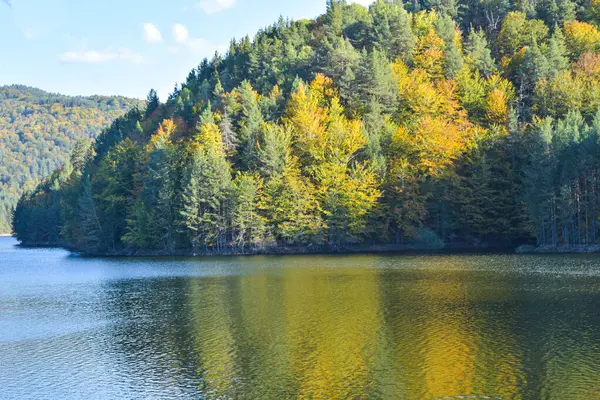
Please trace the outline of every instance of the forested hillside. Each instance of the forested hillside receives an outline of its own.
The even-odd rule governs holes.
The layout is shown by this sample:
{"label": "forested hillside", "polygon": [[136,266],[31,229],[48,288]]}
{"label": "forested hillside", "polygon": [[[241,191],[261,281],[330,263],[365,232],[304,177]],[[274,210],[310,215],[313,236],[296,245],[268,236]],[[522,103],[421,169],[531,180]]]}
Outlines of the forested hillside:
{"label": "forested hillside", "polygon": [[194,253],[247,252],[280,248],[325,250],[408,244],[424,248],[438,248],[446,244],[466,246],[512,246],[534,244],[553,246],[584,246],[598,244],[600,201],[600,2],[595,0],[493,1],[376,1],[369,9],[339,0],[329,0],[326,14],[312,20],[280,21],[251,38],[232,41],[228,53],[202,62],[162,105],[151,90],[146,110],[133,110],[102,133],[91,148],[78,147],[69,164],[36,189],[21,198],[13,227],[24,243],[60,243],[91,253],[126,253],[144,249],[166,254],[183,250]]}
{"label": "forested hillside", "polygon": [[90,140],[94,138],[116,118],[122,116],[128,109],[141,102],[121,97],[72,97],[48,93],[38,89],[19,85],[0,87],[0,233],[11,232],[10,215],[24,189],[34,189],[41,179],[47,177],[56,169],[62,167],[69,157],[69,153],[78,140]]}

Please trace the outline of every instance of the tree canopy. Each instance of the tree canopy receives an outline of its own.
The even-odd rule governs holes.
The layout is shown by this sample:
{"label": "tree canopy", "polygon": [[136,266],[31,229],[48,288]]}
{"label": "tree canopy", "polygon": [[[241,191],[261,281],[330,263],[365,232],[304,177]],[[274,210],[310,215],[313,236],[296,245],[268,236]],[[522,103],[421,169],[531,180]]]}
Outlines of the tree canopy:
{"label": "tree canopy", "polygon": [[29,243],[54,242],[89,252],[112,253],[147,251],[173,255],[177,251],[199,253],[250,252],[276,248],[335,250],[358,246],[405,245],[436,249],[441,245],[486,246],[516,246],[520,244],[583,246],[598,244],[600,208],[600,41],[596,4],[569,0],[536,2],[462,0],[455,2],[377,0],[368,8],[338,0],[328,0],[326,13],[312,20],[282,20],[250,37],[231,41],[228,53],[203,60],[162,104],[151,90],[146,110],[131,110],[106,129],[89,149],[77,147],[68,164],[19,200],[13,224],[19,239]]}

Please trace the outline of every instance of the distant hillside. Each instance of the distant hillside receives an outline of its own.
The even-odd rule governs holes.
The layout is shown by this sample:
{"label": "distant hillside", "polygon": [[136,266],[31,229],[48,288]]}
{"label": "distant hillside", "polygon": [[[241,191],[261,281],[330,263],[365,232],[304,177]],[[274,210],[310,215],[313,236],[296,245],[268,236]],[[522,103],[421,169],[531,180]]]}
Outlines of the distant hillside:
{"label": "distant hillside", "polygon": [[41,179],[49,175],[58,167],[62,166],[69,156],[70,151],[78,140],[93,139],[116,118],[122,115],[129,109],[140,103],[140,101],[119,96],[105,97],[107,96],[74,97],[51,93],[35,88],[19,85],[0,87],[0,233],[10,232],[10,212],[23,190],[34,188]]}

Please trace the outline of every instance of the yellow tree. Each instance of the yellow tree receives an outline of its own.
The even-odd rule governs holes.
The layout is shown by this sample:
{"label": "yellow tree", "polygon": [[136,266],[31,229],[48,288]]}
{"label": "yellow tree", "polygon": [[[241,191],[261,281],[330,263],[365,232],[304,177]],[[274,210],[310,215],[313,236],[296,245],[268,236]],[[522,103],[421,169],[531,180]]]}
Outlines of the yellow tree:
{"label": "yellow tree", "polygon": [[330,245],[335,246],[356,238],[364,230],[367,215],[374,206],[380,195],[378,179],[369,164],[357,164],[354,159],[356,154],[367,142],[360,121],[347,119],[332,80],[322,75],[317,75],[309,87],[301,83],[291,98],[286,114],[285,123],[289,125],[294,137],[294,146],[304,170],[313,181],[328,232]]}
{"label": "yellow tree", "polygon": [[586,52],[596,52],[600,50],[600,31],[594,26],[584,22],[579,21],[565,22],[564,29],[565,42],[570,53],[573,58],[577,58],[582,54]]}
{"label": "yellow tree", "polygon": [[445,59],[445,55],[444,51],[445,45],[443,40],[435,33],[434,29],[430,29],[428,33],[418,40],[414,62],[415,67],[423,69],[432,79],[441,79],[444,77]]}
{"label": "yellow tree", "polygon": [[[419,188],[424,180],[441,178],[449,171],[459,157],[467,151],[483,133],[482,129],[470,122],[467,117],[467,111],[460,105],[457,82],[452,80],[433,80],[430,75],[417,68],[411,71],[402,61],[397,61],[393,66],[403,101],[399,115],[401,124],[394,136],[388,151],[389,172],[387,186],[391,209],[393,215],[399,228],[407,233],[411,226],[421,223],[426,214],[424,202],[428,196],[421,193]],[[495,112],[503,112],[502,107]]]}

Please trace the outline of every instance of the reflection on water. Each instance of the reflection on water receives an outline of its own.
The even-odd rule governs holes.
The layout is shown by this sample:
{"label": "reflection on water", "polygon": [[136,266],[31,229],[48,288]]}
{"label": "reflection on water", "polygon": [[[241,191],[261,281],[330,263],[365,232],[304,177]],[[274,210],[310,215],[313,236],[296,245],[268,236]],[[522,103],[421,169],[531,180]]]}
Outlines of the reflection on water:
{"label": "reflection on water", "polygon": [[4,399],[43,398],[170,398],[269,399],[292,398],[331,399],[428,399],[474,396],[508,399],[600,399],[600,256],[437,256],[433,257],[375,256],[329,257],[318,256],[194,259],[83,259],[58,250],[15,250],[12,239],[0,239],[0,397]]}

